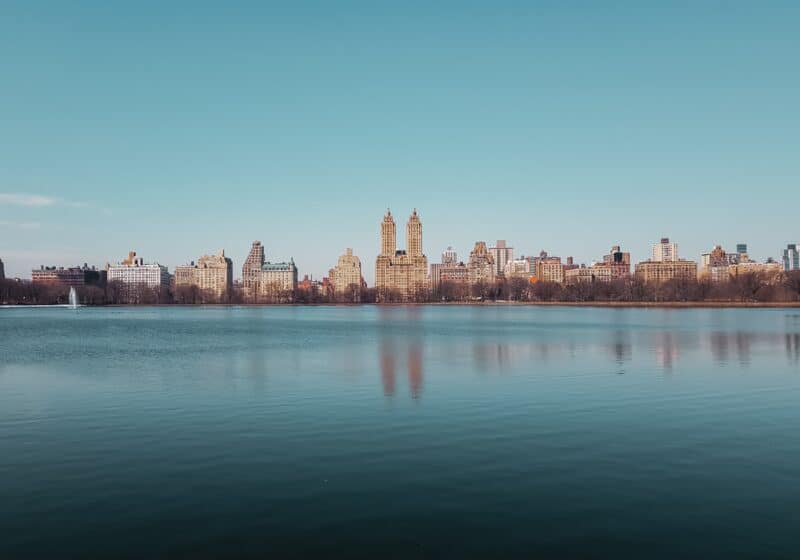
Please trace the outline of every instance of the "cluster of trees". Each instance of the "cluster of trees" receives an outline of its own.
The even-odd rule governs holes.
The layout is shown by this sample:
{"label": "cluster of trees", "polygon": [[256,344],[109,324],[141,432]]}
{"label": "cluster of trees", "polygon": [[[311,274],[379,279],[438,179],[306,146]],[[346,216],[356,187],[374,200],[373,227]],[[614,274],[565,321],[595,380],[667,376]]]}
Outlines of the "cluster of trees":
{"label": "cluster of trees", "polygon": [[[513,278],[492,283],[465,284],[444,282],[434,290],[421,290],[413,300],[417,302],[464,302],[487,301],[548,302],[753,302],[800,302],[800,271],[781,275],[743,274],[724,283],[712,283],[706,280],[675,280],[662,283],[645,283],[634,278],[607,282],[581,283],[568,285],[548,282],[531,283],[523,278]],[[366,288],[355,285],[341,293],[300,289],[290,291],[278,290],[250,299],[239,287],[219,298],[216,294],[199,290],[196,286],[180,287],[174,290],[152,288],[145,285],[127,286],[117,282],[110,282],[105,285],[89,285],[76,288],[80,303],[86,305],[143,304],[252,304],[290,303],[301,304],[351,303],[398,303],[404,300],[398,292]],[[35,284],[30,281],[0,280],[0,304],[64,304],[68,302],[69,286],[57,284]]]}
{"label": "cluster of trees", "polygon": [[513,278],[490,284],[476,284],[471,286],[463,284],[442,283],[430,296],[430,301],[456,302],[475,301],[568,302],[645,302],[649,303],[670,302],[791,302],[800,301],[800,272],[792,272],[781,276],[759,273],[741,274],[727,282],[713,283],[705,279],[692,280],[678,279],[661,283],[647,283],[635,278],[622,279],[610,282],[601,282],[566,284],[547,282],[530,283],[525,278]]}

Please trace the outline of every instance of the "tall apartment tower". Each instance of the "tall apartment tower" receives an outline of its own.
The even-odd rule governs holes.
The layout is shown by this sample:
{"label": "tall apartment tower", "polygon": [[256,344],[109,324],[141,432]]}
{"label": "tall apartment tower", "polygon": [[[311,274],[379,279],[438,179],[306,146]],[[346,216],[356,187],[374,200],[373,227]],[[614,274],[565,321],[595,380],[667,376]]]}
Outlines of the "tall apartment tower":
{"label": "tall apartment tower", "polygon": [[422,243],[422,224],[416,209],[412,213],[407,223],[406,234],[407,245],[406,250],[398,250],[396,244],[396,225],[389,209],[381,222],[380,233],[380,243],[381,251],[376,260],[376,286],[379,300],[385,300],[391,297],[397,297],[406,301],[414,299],[419,292],[427,288],[427,257],[423,254]]}
{"label": "tall apartment tower", "polygon": [[265,262],[265,258],[264,247],[260,241],[253,241],[250,251],[242,267],[242,281],[246,292],[251,293],[257,289],[260,279],[262,268]]}
{"label": "tall apartment tower", "polygon": [[384,256],[394,256],[396,249],[396,225],[390,210],[388,208],[381,224],[381,250],[380,254]]}
{"label": "tall apartment tower", "polygon": [[678,261],[678,247],[677,243],[671,243],[668,237],[661,238],[660,243],[653,244],[652,249],[652,256],[651,260],[655,262],[671,262]]}
{"label": "tall apartment tower", "polygon": [[495,275],[503,275],[507,263],[514,260],[514,251],[513,247],[508,247],[505,240],[497,240],[495,246],[488,249],[494,259],[495,271]]}
{"label": "tall apartment tower", "polygon": [[4,266],[2,259],[0,259],[0,280],[4,280],[5,279]]}
{"label": "tall apartment tower", "polygon": [[409,257],[422,256],[422,225],[416,210],[414,209],[407,224],[407,242],[406,247]]}

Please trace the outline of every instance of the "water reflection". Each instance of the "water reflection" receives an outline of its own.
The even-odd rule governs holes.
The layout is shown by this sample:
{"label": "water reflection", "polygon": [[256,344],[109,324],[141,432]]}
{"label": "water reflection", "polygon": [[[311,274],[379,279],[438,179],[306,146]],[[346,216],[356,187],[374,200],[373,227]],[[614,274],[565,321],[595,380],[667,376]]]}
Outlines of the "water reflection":
{"label": "water reflection", "polygon": [[800,327],[796,324],[791,324],[792,333],[737,329],[704,331],[690,328],[666,328],[662,325],[646,328],[634,328],[630,325],[593,325],[589,328],[571,328],[556,331],[547,325],[532,323],[509,327],[509,321],[487,322],[477,328],[473,325],[437,324],[416,310],[395,310],[381,311],[379,326],[379,363],[383,391],[386,396],[395,396],[399,375],[406,373],[410,396],[419,399],[423,393],[424,372],[427,367],[437,371],[442,363],[448,372],[507,373],[515,371],[533,374],[557,371],[562,364],[585,362],[586,366],[577,370],[592,373],[616,373],[645,372],[654,368],[663,372],[684,371],[709,358],[722,367],[735,363],[748,368],[758,355],[785,355],[790,364],[800,364]]}
{"label": "water reflection", "polygon": [[417,399],[421,396],[423,385],[423,346],[418,340],[407,343],[399,344],[383,339],[380,344],[379,358],[382,383],[384,395],[390,397],[394,396],[396,391],[398,363],[404,359],[407,372],[409,390],[412,398]]}

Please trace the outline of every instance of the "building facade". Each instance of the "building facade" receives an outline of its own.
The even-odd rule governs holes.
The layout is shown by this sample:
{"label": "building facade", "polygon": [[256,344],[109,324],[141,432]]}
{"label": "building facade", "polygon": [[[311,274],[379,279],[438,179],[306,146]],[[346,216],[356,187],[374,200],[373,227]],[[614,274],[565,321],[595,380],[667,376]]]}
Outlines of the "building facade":
{"label": "building facade", "polygon": [[505,265],[503,273],[506,278],[520,277],[525,278],[529,278],[533,273],[531,267],[531,260],[524,258],[509,260]]}
{"label": "building facade", "polygon": [[345,253],[338,258],[337,264],[332,273],[331,277],[333,282],[335,293],[342,294],[355,292],[359,294],[362,283],[362,277],[361,262],[359,258],[353,254],[352,248],[347,248]]}
{"label": "building facade", "polygon": [[427,289],[427,271],[428,267],[427,258],[423,253],[422,234],[422,224],[415,208],[408,221],[406,228],[406,250],[397,250],[396,225],[390,210],[388,210],[381,223],[380,230],[380,253],[376,259],[376,272],[375,276],[378,301],[384,301],[391,298],[396,297],[403,301],[415,300],[420,293]]}
{"label": "building facade", "polygon": [[219,299],[224,299],[230,294],[233,284],[233,267],[232,260],[225,256],[224,250],[216,255],[205,255],[200,257],[196,263],[175,267],[174,279],[176,288],[188,286],[195,286],[200,290],[208,293]]}
{"label": "building facade", "polygon": [[793,244],[788,244],[786,249],[783,252],[783,261],[784,271],[788,272],[791,271],[800,270],[800,243]]}
{"label": "building facade", "polygon": [[614,278],[611,266],[603,264],[597,264],[590,267],[583,266],[565,270],[564,275],[564,280],[566,284],[590,283],[599,282],[611,282]]}
{"label": "building facade", "polygon": [[5,279],[5,275],[4,266],[2,259],[0,259],[0,281]]}
{"label": "building facade", "polygon": [[659,243],[653,244],[651,261],[656,262],[672,262],[678,260],[678,247],[677,243],[671,243],[668,237],[662,238]]}
{"label": "building facade", "polygon": [[293,260],[274,263],[266,261],[264,247],[260,241],[253,241],[251,248],[242,269],[242,283],[245,296],[250,299],[287,297],[298,287],[298,270]]}
{"label": "building facade", "polygon": [[490,284],[494,283],[497,275],[496,263],[493,255],[487,247],[486,243],[482,241],[478,241],[471,252],[467,266],[468,272],[469,283],[473,285],[479,283]]}
{"label": "building facade", "polygon": [[546,252],[544,256],[540,256],[536,262],[536,280],[540,282],[547,282],[564,283],[564,268],[560,257],[556,257],[546,256]]}
{"label": "building facade", "polygon": [[675,261],[646,261],[638,263],[635,268],[635,277],[639,280],[645,282],[653,282],[657,283],[672,280],[697,280],[697,263],[693,261],[679,260]]}
{"label": "building facade", "polygon": [[603,265],[609,267],[611,271],[613,279],[624,279],[630,277],[630,270],[631,260],[629,252],[622,252],[620,246],[616,245],[617,246],[612,246],[610,252],[603,256]]}
{"label": "building facade", "polygon": [[170,282],[170,276],[166,267],[157,263],[145,264],[143,259],[137,256],[136,252],[131,251],[126,259],[117,264],[107,266],[107,278],[109,283],[114,282],[120,283],[130,296],[133,287],[142,286],[153,289],[168,289]]}
{"label": "building facade", "polygon": [[508,262],[514,260],[514,251],[513,247],[508,247],[505,240],[497,240],[495,246],[488,249],[494,260],[495,266],[495,275],[500,276],[504,274],[506,265]]}

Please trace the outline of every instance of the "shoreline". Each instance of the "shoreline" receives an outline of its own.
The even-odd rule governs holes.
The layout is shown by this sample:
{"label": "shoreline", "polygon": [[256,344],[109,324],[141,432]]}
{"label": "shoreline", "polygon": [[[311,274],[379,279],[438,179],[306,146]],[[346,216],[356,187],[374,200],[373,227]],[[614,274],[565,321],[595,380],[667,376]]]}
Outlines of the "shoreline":
{"label": "shoreline", "polygon": [[[164,304],[126,304],[80,305],[79,308],[144,308],[153,307],[176,308],[215,307],[223,308],[234,307],[248,308],[287,307],[360,307],[364,306],[385,307],[446,307],[450,306],[471,307],[576,307],[599,308],[642,308],[681,309],[704,308],[712,309],[733,308],[778,308],[795,309],[800,308],[800,301],[786,302],[736,302],[714,301],[692,302],[642,302],[620,301],[564,302],[560,301],[536,302],[501,301],[473,302],[417,302],[395,303],[234,303]],[[65,304],[0,304],[0,308],[32,308],[67,308]]]}

